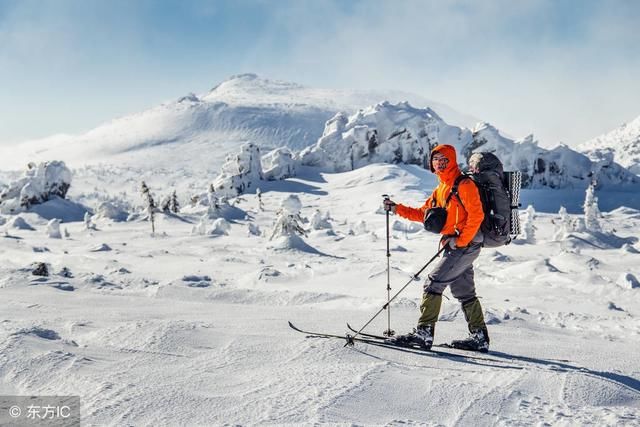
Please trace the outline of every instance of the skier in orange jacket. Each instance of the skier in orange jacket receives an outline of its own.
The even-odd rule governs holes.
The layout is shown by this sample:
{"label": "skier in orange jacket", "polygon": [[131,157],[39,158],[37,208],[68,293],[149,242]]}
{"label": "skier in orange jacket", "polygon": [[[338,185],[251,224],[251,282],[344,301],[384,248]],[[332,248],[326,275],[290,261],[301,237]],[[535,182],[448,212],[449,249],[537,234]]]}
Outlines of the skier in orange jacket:
{"label": "skier in orange jacket", "polygon": [[427,349],[432,347],[435,325],[440,311],[443,291],[449,286],[454,297],[460,301],[468,324],[469,337],[462,340],[456,340],[451,343],[453,347],[485,352],[489,350],[489,337],[480,303],[476,296],[474,278],[473,263],[479,255],[482,245],[483,237],[480,227],[484,217],[483,207],[477,187],[470,179],[461,179],[458,184],[457,195],[451,193],[457,178],[462,175],[457,163],[455,148],[449,145],[438,145],[431,151],[429,161],[431,171],[437,175],[439,183],[431,195],[419,209],[396,203],[388,199],[384,201],[384,208],[407,219],[424,223],[426,228],[442,234],[441,244],[446,246],[443,257],[430,274],[424,285],[424,292],[420,308],[421,314],[415,332],[390,338],[386,341],[398,345],[408,345],[417,344]]}

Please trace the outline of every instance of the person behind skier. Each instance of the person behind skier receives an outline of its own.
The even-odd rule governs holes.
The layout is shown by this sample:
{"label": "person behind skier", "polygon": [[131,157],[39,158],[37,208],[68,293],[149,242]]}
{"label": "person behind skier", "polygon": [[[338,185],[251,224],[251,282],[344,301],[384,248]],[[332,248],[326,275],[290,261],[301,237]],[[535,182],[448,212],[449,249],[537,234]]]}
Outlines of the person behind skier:
{"label": "person behind skier", "polygon": [[458,196],[450,195],[456,179],[462,174],[457,164],[455,148],[449,145],[438,145],[430,153],[430,170],[438,176],[438,185],[422,207],[415,208],[396,203],[390,200],[384,200],[384,208],[409,220],[423,222],[430,209],[437,207],[446,208],[446,219],[440,232],[442,236],[440,244],[446,247],[442,258],[429,275],[425,283],[417,327],[414,332],[386,339],[388,343],[398,345],[409,345],[416,344],[426,349],[430,349],[433,343],[435,324],[439,316],[443,292],[449,285],[453,295],[462,305],[470,334],[467,339],[452,341],[452,346],[469,350],[488,352],[490,340],[484,319],[482,307],[476,295],[474,277],[473,262],[478,258],[482,245],[483,237],[480,227],[484,217],[480,196],[476,185],[469,179],[461,179],[458,185]]}

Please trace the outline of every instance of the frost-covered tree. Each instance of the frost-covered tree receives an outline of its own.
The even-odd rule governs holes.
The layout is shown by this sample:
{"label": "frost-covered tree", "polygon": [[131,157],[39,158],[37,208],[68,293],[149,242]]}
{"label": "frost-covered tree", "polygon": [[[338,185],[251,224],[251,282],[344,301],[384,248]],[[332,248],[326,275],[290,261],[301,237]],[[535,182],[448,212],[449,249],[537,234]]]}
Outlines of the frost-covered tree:
{"label": "frost-covered tree", "polygon": [[280,210],[278,211],[273,231],[270,239],[271,241],[274,237],[287,236],[306,236],[306,230],[301,226],[302,220],[300,216],[300,212],[302,205],[299,198],[295,195],[290,195],[282,201]]}
{"label": "frost-covered tree", "polygon": [[249,222],[247,225],[249,235],[257,236],[261,236],[263,234],[262,233],[258,225],[252,224],[254,223]]}
{"label": "frost-covered tree", "polygon": [[573,231],[573,225],[572,220],[564,206],[561,206],[558,213],[559,218],[554,221],[555,227],[554,233],[553,240],[558,241],[564,240],[568,234]]}
{"label": "frost-covered tree", "polygon": [[62,235],[60,229],[60,225],[61,221],[59,219],[55,218],[49,221],[47,225],[47,234],[50,238],[61,239]]}
{"label": "frost-covered tree", "polygon": [[294,158],[294,154],[286,147],[282,147],[271,151],[262,157],[261,161],[264,170],[263,177],[266,180],[281,180],[296,176],[297,162]]}
{"label": "frost-covered tree", "polygon": [[572,229],[577,232],[584,232],[588,231],[586,225],[584,217],[577,217],[572,223]]}
{"label": "frost-covered tree", "polygon": [[533,205],[528,205],[526,209],[526,212],[530,219],[533,220],[536,218],[536,213],[535,209]]}
{"label": "frost-covered tree", "polygon": [[535,243],[535,232],[537,228],[534,224],[535,210],[532,205],[529,205],[525,212],[524,219],[522,222],[522,231],[520,240],[529,243]]}
{"label": "frost-covered tree", "polygon": [[52,161],[41,163],[37,165],[34,163],[29,163],[28,168],[25,172],[23,177],[12,183],[3,189],[0,193],[0,210],[2,213],[13,214],[18,213],[27,209],[33,205],[43,203],[54,197],[65,198],[68,190],[70,188],[72,175],[71,172],[62,161]]}
{"label": "frost-covered tree", "polygon": [[220,174],[215,180],[213,184],[216,193],[229,197],[234,197],[244,193],[248,189],[255,188],[258,182],[263,179],[260,151],[258,146],[252,143],[248,143],[241,146],[241,150],[239,154],[228,156]]}
{"label": "frost-covered tree", "polygon": [[315,230],[328,229],[332,229],[332,226],[328,219],[327,214],[323,215],[320,210],[316,209],[312,216],[310,220],[310,225],[311,229]]}
{"label": "frost-covered tree", "polygon": [[586,190],[585,200],[584,205],[584,218],[586,229],[589,231],[600,232],[601,228],[599,218],[601,215],[600,211],[598,207],[598,200],[595,194],[595,185],[591,184]]}
{"label": "frost-covered tree", "polygon": [[169,205],[169,209],[174,213],[179,213],[180,207],[180,205],[177,198],[176,191],[174,190],[171,196],[170,204]]}
{"label": "frost-covered tree", "polygon": [[366,223],[364,220],[360,220],[354,227],[354,229],[355,233],[359,235],[368,233],[368,228]]}
{"label": "frost-covered tree", "polygon": [[262,193],[259,187],[256,190],[256,194],[258,201],[258,207],[260,211],[264,211],[264,206],[262,198]]}
{"label": "frost-covered tree", "polygon": [[208,234],[213,235],[228,235],[230,230],[231,226],[228,221],[227,221],[223,218],[219,218],[214,221],[211,229],[210,229]]}
{"label": "frost-covered tree", "polygon": [[216,194],[213,184],[210,184],[209,189],[207,194],[208,206],[208,215],[210,219],[219,218],[221,209],[218,196]]}
{"label": "frost-covered tree", "polygon": [[177,199],[176,191],[174,189],[171,194],[163,199],[161,203],[161,210],[166,213],[166,212],[179,213],[179,203]]}
{"label": "frost-covered tree", "polygon": [[[355,169],[371,163],[404,163],[422,165],[429,154],[431,147],[440,142],[439,133],[440,124],[447,126],[438,115],[430,109],[417,109],[406,103],[393,104],[384,102],[359,111],[350,117],[342,113],[337,114],[327,122],[322,136],[315,145],[306,148],[298,155],[299,161],[302,165],[318,166],[340,172]],[[443,135],[448,133],[443,131]]]}
{"label": "frost-covered tree", "polygon": [[[347,234],[352,236],[365,234],[368,233],[367,223],[363,220],[361,220],[356,223],[350,223],[348,229]],[[404,228],[404,224],[402,224],[403,229]],[[406,230],[405,233],[406,235]]]}
{"label": "frost-covered tree", "polygon": [[85,212],[84,217],[84,229],[87,230],[96,230],[96,225],[93,223],[91,214],[89,212]]}
{"label": "frost-covered tree", "polygon": [[207,212],[200,217],[200,218],[199,222],[195,225],[192,228],[191,234],[196,235],[205,235],[208,222],[209,218]]}
{"label": "frost-covered tree", "polygon": [[155,212],[156,205],[148,187],[144,181],[142,181],[141,188],[142,195],[144,200],[145,207],[152,227],[152,233],[155,233],[154,210]]}
{"label": "frost-covered tree", "polygon": [[169,205],[170,200],[170,196],[167,196],[163,197],[160,203],[160,210],[165,213],[166,213],[170,212]]}

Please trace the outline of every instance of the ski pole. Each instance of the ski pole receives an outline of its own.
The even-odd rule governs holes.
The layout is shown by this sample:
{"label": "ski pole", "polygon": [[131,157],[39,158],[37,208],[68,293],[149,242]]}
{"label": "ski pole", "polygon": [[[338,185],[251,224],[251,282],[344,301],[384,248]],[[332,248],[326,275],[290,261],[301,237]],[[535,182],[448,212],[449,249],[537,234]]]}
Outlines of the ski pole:
{"label": "ski pole", "polygon": [[[391,290],[390,279],[390,231],[389,222],[390,212],[387,208],[386,213],[386,248],[387,270],[387,307],[390,302],[390,294]],[[387,336],[393,336],[395,332],[391,329],[390,322],[390,307],[387,311],[388,329],[382,333]],[[390,200],[388,195],[384,194],[383,197],[384,201]]]}
{"label": "ski pole", "polygon": [[410,280],[379,310],[373,317],[352,336],[347,334],[347,342],[345,346],[353,344],[353,338],[357,337],[383,310],[387,309],[390,303],[391,302],[404,291],[405,288],[415,280],[419,280],[419,275],[445,250],[447,246],[443,244],[443,246],[418,272],[414,274]]}

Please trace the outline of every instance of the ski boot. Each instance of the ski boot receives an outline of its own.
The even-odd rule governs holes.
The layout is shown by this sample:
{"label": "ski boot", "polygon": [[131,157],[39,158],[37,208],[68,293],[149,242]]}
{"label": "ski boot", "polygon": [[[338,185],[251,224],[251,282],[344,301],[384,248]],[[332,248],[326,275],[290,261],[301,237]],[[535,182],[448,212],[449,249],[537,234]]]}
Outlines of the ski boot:
{"label": "ski boot", "polygon": [[471,351],[476,351],[486,353],[489,351],[489,343],[490,341],[486,327],[481,329],[476,329],[471,331],[468,338],[461,340],[455,340],[451,342],[450,346],[454,348]]}
{"label": "ski boot", "polygon": [[417,346],[425,350],[430,350],[433,343],[433,337],[434,325],[423,325],[419,326],[410,333],[389,338],[384,341],[387,344],[405,347],[410,347]]}

